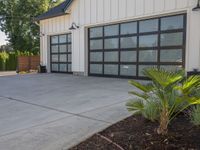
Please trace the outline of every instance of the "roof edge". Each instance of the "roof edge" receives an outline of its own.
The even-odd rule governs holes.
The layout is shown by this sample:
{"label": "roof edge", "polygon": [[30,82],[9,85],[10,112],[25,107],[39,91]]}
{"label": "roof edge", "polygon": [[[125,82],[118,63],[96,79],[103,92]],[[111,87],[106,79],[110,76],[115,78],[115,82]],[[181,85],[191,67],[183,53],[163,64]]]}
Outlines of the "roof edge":
{"label": "roof edge", "polygon": [[[63,8],[65,9],[61,9],[61,12],[54,14],[53,14],[49,16],[48,15],[43,17],[39,17],[42,15],[48,12],[50,11],[48,11],[34,18],[33,21],[36,22],[43,20],[52,18],[61,16],[69,14],[71,14],[67,11],[68,9],[71,5],[73,1],[74,0],[69,0],[69,1],[65,7]],[[50,9],[50,10],[54,9],[54,8],[59,6],[60,5],[56,6]],[[61,2],[60,6],[62,4]]]}

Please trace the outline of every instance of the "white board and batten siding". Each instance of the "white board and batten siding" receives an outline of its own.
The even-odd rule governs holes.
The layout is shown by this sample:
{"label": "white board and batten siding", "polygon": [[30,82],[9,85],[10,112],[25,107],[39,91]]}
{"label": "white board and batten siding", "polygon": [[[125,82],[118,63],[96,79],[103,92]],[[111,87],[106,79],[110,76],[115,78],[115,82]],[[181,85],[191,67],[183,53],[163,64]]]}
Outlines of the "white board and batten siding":
{"label": "white board and batten siding", "polygon": [[[49,67],[49,36],[54,35],[66,33],[72,33],[72,72],[82,72],[87,73],[87,50],[88,52],[87,43],[87,28],[98,25],[109,24],[126,21],[133,20],[143,19],[148,18],[165,15],[171,15],[181,13],[187,13],[187,31],[186,54],[186,70],[191,70],[194,68],[200,68],[200,12],[193,12],[192,8],[196,6],[197,0],[75,0],[70,8],[71,13],[72,14],[53,18],[40,21],[41,31],[46,35],[41,37],[41,62]],[[81,27],[77,30],[71,31],[68,30],[73,21]]]}

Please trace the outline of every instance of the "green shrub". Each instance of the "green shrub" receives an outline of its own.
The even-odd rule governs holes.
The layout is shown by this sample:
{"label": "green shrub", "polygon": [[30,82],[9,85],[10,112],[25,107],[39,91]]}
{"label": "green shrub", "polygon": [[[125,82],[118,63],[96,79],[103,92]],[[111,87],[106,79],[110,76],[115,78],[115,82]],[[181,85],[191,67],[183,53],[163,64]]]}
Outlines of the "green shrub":
{"label": "green shrub", "polygon": [[152,113],[152,107],[156,107],[154,101],[158,101],[160,111],[159,112],[159,126],[157,130],[157,134],[167,134],[168,130],[168,125],[178,114],[182,112],[190,106],[200,104],[200,96],[196,93],[200,93],[200,76],[192,76],[188,78],[185,77],[185,73],[183,70],[181,71],[174,72],[156,68],[152,68],[144,70],[144,74],[153,82],[146,84],[142,84],[136,81],[130,81],[129,83],[141,91],[139,92],[129,92],[134,95],[140,98],[140,103],[136,97],[136,101],[132,101],[127,104],[130,111],[135,111],[144,114],[145,107],[144,103],[150,104],[150,108],[146,113],[150,116],[143,116],[150,118],[155,112]]}
{"label": "green shrub", "polygon": [[147,119],[152,121],[153,122],[158,121],[160,116],[159,117],[160,111],[160,105],[159,101],[152,98],[151,97],[151,101],[149,97],[149,100],[147,101],[146,102],[140,99],[130,101],[127,103],[127,107],[129,111],[131,111],[138,110],[134,112],[137,114],[140,114],[144,116]]}
{"label": "green shrub", "polygon": [[192,110],[190,115],[191,119],[191,121],[194,125],[199,126],[200,126],[200,105],[196,105],[198,106],[194,106]]}

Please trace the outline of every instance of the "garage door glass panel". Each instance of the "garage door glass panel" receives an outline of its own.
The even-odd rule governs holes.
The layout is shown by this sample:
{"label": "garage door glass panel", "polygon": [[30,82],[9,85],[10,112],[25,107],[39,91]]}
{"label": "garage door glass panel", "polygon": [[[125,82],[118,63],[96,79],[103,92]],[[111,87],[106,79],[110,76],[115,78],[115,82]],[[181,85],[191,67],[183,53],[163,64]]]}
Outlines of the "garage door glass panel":
{"label": "garage door glass panel", "polygon": [[169,30],[178,29],[182,29],[184,25],[184,16],[182,15],[179,16],[165,17],[161,19],[161,30]]}
{"label": "garage door glass panel", "polygon": [[106,65],[108,64],[104,65],[104,74],[109,75],[118,75],[118,65]]}
{"label": "garage door glass panel", "polygon": [[109,39],[105,39],[104,43],[105,41],[104,45],[105,44],[104,46],[106,46],[103,48],[108,49],[118,49],[119,47],[119,39],[117,38],[113,38]]}
{"label": "garage door glass panel", "polygon": [[90,43],[90,49],[93,50],[103,49],[103,40],[91,40]]}
{"label": "garage door glass panel", "polygon": [[104,58],[105,62],[118,62],[119,60],[118,52],[105,52],[104,54]]}
{"label": "garage door glass panel", "polygon": [[90,38],[102,37],[103,35],[103,27],[98,27],[96,28],[91,28],[90,31]]}
{"label": "garage door glass panel", "polygon": [[59,66],[60,72],[67,72],[67,64],[60,64],[60,68]]}
{"label": "garage door glass panel", "polygon": [[169,71],[178,71],[182,69],[182,65],[162,65],[159,67]]}
{"label": "garage door glass panel", "polygon": [[120,56],[121,62],[136,62],[137,60],[137,52],[135,51],[121,51],[121,55]]}
{"label": "garage door glass panel", "polygon": [[59,59],[58,55],[52,55],[52,62],[58,62],[59,60]]}
{"label": "garage door glass panel", "polygon": [[140,36],[139,39],[139,46],[142,47],[157,47],[158,45],[158,35],[147,35],[143,36]]}
{"label": "garage door glass panel", "polygon": [[169,49],[171,50],[161,50],[160,55],[160,61],[163,62],[182,62],[183,54],[182,49],[174,50],[173,50]]}
{"label": "garage door glass panel", "polygon": [[67,45],[60,45],[59,48],[60,53],[66,53],[67,51]]}
{"label": "garage door glass panel", "polygon": [[103,60],[103,53],[101,52],[94,52],[90,53],[90,61],[93,62],[102,62]]}
{"label": "garage door glass panel", "polygon": [[103,65],[99,64],[91,64],[90,67],[90,73],[95,74],[102,74],[103,72]]}
{"label": "garage door glass panel", "polygon": [[158,54],[157,55],[157,50],[143,50],[139,51],[139,61],[142,62],[157,62]]}
{"label": "garage door glass panel", "polygon": [[59,65],[57,64],[52,64],[52,71],[58,71]]}
{"label": "garage door glass panel", "polygon": [[121,24],[121,30],[120,28],[121,34],[122,35],[133,34],[137,33],[137,22],[130,22],[132,23],[127,23]]}
{"label": "garage door glass panel", "polygon": [[121,44],[121,48],[136,48],[137,46],[137,37],[135,36],[133,37],[125,37],[120,39]]}
{"label": "garage door glass panel", "polygon": [[160,38],[161,44],[161,46],[179,46],[183,44],[183,33],[181,32],[177,32],[179,33],[171,33],[161,34],[161,40]]}
{"label": "garage door glass panel", "polygon": [[140,33],[149,32],[159,31],[158,30],[158,19],[152,19],[150,20],[140,21],[139,24],[139,29]]}
{"label": "garage door glass panel", "polygon": [[58,45],[53,45],[51,48],[52,53],[58,53]]}
{"label": "garage door glass panel", "polygon": [[59,38],[59,43],[66,43],[67,41],[67,35],[60,35]]}
{"label": "garage door glass panel", "polygon": [[120,65],[120,75],[125,76],[136,76],[136,65]]}
{"label": "garage door glass panel", "polygon": [[105,26],[104,29],[104,36],[114,36],[119,35],[119,25],[112,25],[110,26]]}
{"label": "garage door glass panel", "polygon": [[66,54],[62,54],[61,56],[60,54],[60,62],[67,62],[67,55]]}
{"label": "garage door glass panel", "polygon": [[51,42],[52,44],[56,44],[60,41],[58,41],[58,36],[52,36],[51,38]]}

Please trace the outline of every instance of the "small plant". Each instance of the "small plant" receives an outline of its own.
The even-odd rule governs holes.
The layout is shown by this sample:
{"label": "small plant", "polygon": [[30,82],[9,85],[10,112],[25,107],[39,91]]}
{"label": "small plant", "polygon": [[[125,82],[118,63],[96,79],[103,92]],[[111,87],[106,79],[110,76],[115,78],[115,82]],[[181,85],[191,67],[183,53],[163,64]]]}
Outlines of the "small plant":
{"label": "small plant", "polygon": [[[140,90],[140,92],[136,92],[134,91],[130,93],[138,97],[134,100],[130,101],[127,105],[130,111],[135,111],[142,114],[146,117],[151,118],[151,117],[145,115],[144,111],[146,106],[143,104],[150,104],[155,102],[153,101],[157,101],[159,113],[159,126],[156,133],[164,135],[168,133],[168,126],[171,121],[180,113],[189,107],[193,105],[200,104],[200,98],[199,94],[195,94],[200,92],[200,76],[192,76],[188,78],[185,77],[184,71],[176,71],[178,72],[167,71],[163,69],[151,68],[144,70],[144,75],[149,78],[152,82],[147,84],[142,84],[136,81],[130,81],[129,83]],[[150,114],[147,110],[145,114]]]}
{"label": "small plant", "polygon": [[148,101],[144,101],[139,99],[131,101],[130,100],[127,104],[127,107],[129,111],[135,111],[135,114],[139,114],[143,115],[146,119],[151,120],[153,122],[158,121],[160,116],[159,117],[160,111],[160,104],[158,100],[151,98],[151,99],[150,101],[150,97]]}
{"label": "small plant", "polygon": [[193,107],[190,115],[191,119],[191,121],[194,125],[199,126],[200,126],[200,105],[195,106]]}

